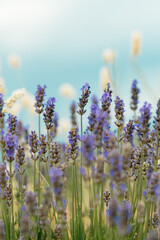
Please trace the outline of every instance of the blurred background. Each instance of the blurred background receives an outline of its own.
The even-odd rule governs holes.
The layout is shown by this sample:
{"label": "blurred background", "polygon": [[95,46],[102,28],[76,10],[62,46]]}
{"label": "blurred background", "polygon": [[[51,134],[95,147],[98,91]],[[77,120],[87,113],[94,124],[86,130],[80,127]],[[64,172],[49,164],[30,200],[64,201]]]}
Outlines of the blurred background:
{"label": "blurred background", "polygon": [[[14,91],[24,87],[26,96],[21,103],[17,103],[12,110],[27,124],[31,118],[34,123],[32,115],[34,110],[30,106],[32,105],[37,84],[43,85],[47,85],[47,97],[54,96],[56,99],[56,112],[58,112],[60,123],[64,129],[69,128],[69,106],[74,98],[77,102],[81,93],[80,89],[87,81],[91,86],[91,91],[97,95],[100,100],[104,84],[109,81],[114,89],[114,96],[118,95],[123,98],[129,115],[130,94],[130,90],[133,79],[137,79],[141,88],[140,105],[146,100],[153,104],[153,112],[159,95],[160,79],[160,49],[159,45],[160,33],[160,17],[159,10],[160,4],[159,0],[136,0],[132,1],[124,0],[119,1],[115,0],[110,1],[105,0],[10,0],[0,0],[0,86],[5,93],[5,99],[11,96]],[[31,117],[28,119],[25,114],[24,107],[28,108]]]}

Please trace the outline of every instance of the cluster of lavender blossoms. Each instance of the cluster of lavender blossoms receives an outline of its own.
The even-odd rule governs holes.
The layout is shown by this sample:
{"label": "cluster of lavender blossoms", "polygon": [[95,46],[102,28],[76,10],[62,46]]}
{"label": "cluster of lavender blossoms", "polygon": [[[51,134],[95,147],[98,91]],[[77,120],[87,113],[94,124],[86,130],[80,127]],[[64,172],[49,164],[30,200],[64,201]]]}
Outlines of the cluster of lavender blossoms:
{"label": "cluster of lavender blossoms", "polygon": [[[91,92],[89,84],[85,84],[81,89],[82,93],[78,103],[72,102],[70,106],[70,112],[71,128],[69,132],[67,142],[63,143],[57,139],[58,116],[55,111],[56,103],[55,97],[50,97],[46,102],[46,86],[38,85],[35,95],[35,110],[38,115],[38,133],[35,129],[29,131],[17,117],[11,114],[4,114],[3,109],[5,104],[3,95],[0,93],[0,146],[1,152],[0,175],[0,240],[43,240],[60,239],[65,240],[90,239],[103,240],[107,239],[126,240],[132,239],[137,240],[160,240],[160,155],[159,151],[160,125],[160,99],[158,100],[155,114],[151,112],[152,104],[145,102],[139,109],[139,94],[138,81],[134,80],[131,87],[131,97],[130,106],[132,113],[128,118],[125,108],[126,104],[118,95],[114,100],[110,84],[107,84],[101,97],[91,96],[91,103],[89,107],[88,122],[82,117],[85,113]],[[78,113],[80,117],[80,127],[78,123]],[[111,110],[114,103],[114,114]]]}

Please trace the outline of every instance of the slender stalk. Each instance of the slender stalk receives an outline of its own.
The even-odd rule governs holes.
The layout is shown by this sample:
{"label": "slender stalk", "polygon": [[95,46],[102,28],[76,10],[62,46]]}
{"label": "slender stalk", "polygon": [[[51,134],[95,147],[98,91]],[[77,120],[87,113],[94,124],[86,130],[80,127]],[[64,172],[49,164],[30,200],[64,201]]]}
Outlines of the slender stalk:
{"label": "slender stalk", "polygon": [[34,192],[36,192],[36,160],[34,155]]}
{"label": "slender stalk", "polygon": [[11,191],[12,198],[11,205],[11,214],[12,218],[11,231],[12,235],[11,233],[12,237],[13,240],[15,239],[14,222],[14,205],[13,190],[13,185],[12,176],[13,178],[12,171],[12,162],[10,162],[10,177]]}
{"label": "slender stalk", "polygon": [[[39,156],[39,160],[38,164],[39,162],[38,167],[38,206],[40,206],[40,198],[41,194],[40,191],[41,193],[40,179],[40,174],[41,170],[40,163],[40,158]],[[39,139],[40,137],[40,113],[39,115],[38,123],[39,133]]]}
{"label": "slender stalk", "polygon": [[74,239],[74,203],[75,191],[74,176],[74,164],[72,167],[72,182],[73,186],[72,193],[72,239]]}
{"label": "slender stalk", "polygon": [[[48,149],[49,162],[50,164],[50,142],[49,131],[47,128],[47,135]],[[46,169],[48,178],[48,182],[50,186],[50,181],[48,167],[48,161],[46,161]]]}

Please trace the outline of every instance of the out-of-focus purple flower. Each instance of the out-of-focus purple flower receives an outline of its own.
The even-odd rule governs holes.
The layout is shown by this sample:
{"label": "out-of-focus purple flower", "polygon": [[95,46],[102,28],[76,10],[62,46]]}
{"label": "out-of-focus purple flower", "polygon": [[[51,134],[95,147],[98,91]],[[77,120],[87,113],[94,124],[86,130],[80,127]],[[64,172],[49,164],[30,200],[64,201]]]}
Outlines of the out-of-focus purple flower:
{"label": "out-of-focus purple flower", "polygon": [[117,122],[115,122],[116,126],[119,127],[123,126],[124,120],[124,110],[125,112],[124,107],[124,103],[122,99],[120,99],[117,95],[115,102],[114,100],[115,104],[115,110],[114,108],[115,112],[115,116],[117,120]]}
{"label": "out-of-focus purple flower", "polygon": [[99,154],[96,158],[96,167],[94,172],[93,175],[94,178],[96,183],[98,183],[98,184],[103,182],[106,176],[104,172],[104,159],[105,159],[103,155],[101,154]]}
{"label": "out-of-focus purple flower", "polygon": [[94,104],[98,106],[98,99],[96,95],[94,94],[91,99],[92,104]]}
{"label": "out-of-focus purple flower", "polygon": [[122,181],[124,177],[123,168],[123,159],[121,155],[119,153],[118,149],[113,149],[110,153],[109,151],[109,155],[108,157],[110,165],[110,175],[113,181],[118,182],[118,183]]}
{"label": "out-of-focus purple flower", "polygon": [[96,112],[98,108],[98,105],[94,104],[92,104],[91,107],[91,112],[88,118],[89,122],[88,120],[89,125],[88,128],[92,133],[94,131],[94,127],[96,123]]}
{"label": "out-of-focus purple flower", "polygon": [[160,191],[160,173],[158,172],[153,172],[153,173],[150,178],[148,182],[148,192],[152,198],[156,198],[159,197]]}
{"label": "out-of-focus purple flower", "polygon": [[108,152],[109,152],[115,148],[116,148],[117,144],[115,133],[112,132],[108,129],[104,129],[103,134],[103,142],[104,154],[107,158],[108,154]]}
{"label": "out-of-focus purple flower", "polygon": [[115,199],[111,199],[113,200],[110,200],[109,209],[107,210],[107,214],[109,218],[109,225],[112,227],[118,226],[117,225],[119,221],[119,215],[118,217],[119,208],[116,200]]}
{"label": "out-of-focus purple flower", "polygon": [[126,236],[130,233],[131,229],[130,220],[131,222],[132,212],[132,208],[130,204],[130,203],[125,202],[124,204],[123,202],[119,208],[119,217],[118,226],[119,234],[122,236]]}
{"label": "out-of-focus purple flower", "polygon": [[5,141],[5,149],[7,160],[7,161],[12,162],[14,159],[14,154],[17,147],[17,139],[16,135],[11,135],[13,134],[10,133],[6,134],[6,135],[4,139]]}
{"label": "out-of-focus purple flower", "polygon": [[31,191],[27,192],[25,194],[25,200],[27,212],[30,216],[35,216],[37,212],[37,193],[35,193]]}
{"label": "out-of-focus purple flower", "polygon": [[40,114],[44,111],[43,110],[44,104],[43,104],[45,93],[46,86],[45,84],[42,88],[39,84],[37,87],[37,90],[35,94],[35,101],[36,99],[35,106],[35,111]]}
{"label": "out-of-focus purple flower", "polygon": [[47,129],[51,129],[53,126],[53,120],[55,105],[55,101],[56,101],[54,97],[50,97],[52,98],[49,98],[46,104],[45,111],[43,115],[45,117],[43,118]]}
{"label": "out-of-focus purple flower", "polygon": [[84,164],[87,166],[91,166],[94,160],[94,136],[93,134],[89,134],[87,131],[87,134],[82,136],[81,141],[82,139],[82,148],[81,150],[84,157]]}
{"label": "out-of-focus purple flower", "polygon": [[102,147],[102,142],[103,132],[105,128],[108,128],[107,117],[107,113],[102,111],[101,109],[97,109],[96,112],[96,119],[94,128],[95,142],[96,147]]}
{"label": "out-of-focus purple flower", "polygon": [[79,105],[79,110],[76,112],[80,115],[82,115],[87,111],[85,110],[84,109],[88,101],[89,96],[91,92],[90,89],[90,87],[88,83],[87,83],[82,87],[81,91],[82,90],[81,98],[79,98],[78,107]]}
{"label": "out-of-focus purple flower", "polygon": [[14,134],[12,135],[17,134],[17,130],[18,122],[17,117],[9,113],[8,116],[7,123],[8,121],[8,132]]}
{"label": "out-of-focus purple flower", "polygon": [[63,173],[60,169],[52,167],[49,171],[49,174],[52,184],[53,182],[54,192],[56,199],[61,199],[62,197],[63,182],[62,175],[63,177]]}
{"label": "out-of-focus purple flower", "polygon": [[140,92],[140,91],[137,86],[137,82],[138,84],[137,80],[133,80],[131,90],[131,95],[132,93],[131,98],[131,105],[130,105],[132,110],[135,111],[137,109],[138,105],[138,95]]}
{"label": "out-of-focus purple flower", "polygon": [[76,114],[76,102],[74,101],[72,101],[70,108],[71,114],[71,118],[72,126],[73,126],[77,125]]}

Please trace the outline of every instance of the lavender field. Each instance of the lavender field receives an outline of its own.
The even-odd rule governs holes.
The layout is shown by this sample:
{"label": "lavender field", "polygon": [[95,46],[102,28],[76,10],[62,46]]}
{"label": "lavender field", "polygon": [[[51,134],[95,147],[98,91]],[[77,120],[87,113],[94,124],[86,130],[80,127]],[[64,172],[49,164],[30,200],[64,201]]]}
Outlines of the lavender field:
{"label": "lavender field", "polygon": [[[4,113],[4,96],[0,93],[0,124],[1,130],[0,134],[1,152],[0,177],[0,239],[80,239],[117,239],[138,239],[159,239],[160,184],[159,142],[160,130],[160,100],[157,101],[157,111],[152,113],[152,105],[146,102],[140,107],[139,102],[140,91],[137,80],[134,80],[131,87],[130,107],[132,111],[132,117],[128,122],[124,122],[124,116],[127,114],[123,100],[117,96],[114,100],[110,83],[106,84],[100,100],[93,93],[88,83],[84,84],[80,91],[79,101],[71,103],[70,112],[72,126],[68,134],[68,140],[63,144],[56,140],[58,122],[55,114],[56,98],[50,97],[47,101],[46,96],[47,87],[38,85],[35,94],[35,110],[37,117],[38,133],[33,128],[30,132],[15,115]],[[114,104],[115,123],[115,130],[111,128],[111,108]],[[88,114],[87,128],[83,128],[83,117]],[[89,99],[91,99],[90,111],[85,112]],[[42,124],[45,123],[45,134],[41,134]],[[80,127],[77,123],[80,118]]]}

